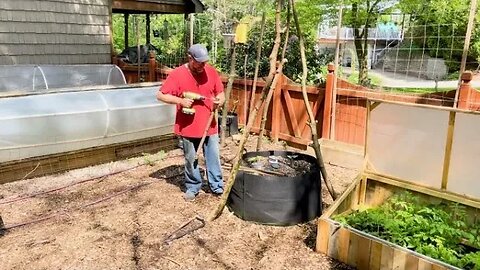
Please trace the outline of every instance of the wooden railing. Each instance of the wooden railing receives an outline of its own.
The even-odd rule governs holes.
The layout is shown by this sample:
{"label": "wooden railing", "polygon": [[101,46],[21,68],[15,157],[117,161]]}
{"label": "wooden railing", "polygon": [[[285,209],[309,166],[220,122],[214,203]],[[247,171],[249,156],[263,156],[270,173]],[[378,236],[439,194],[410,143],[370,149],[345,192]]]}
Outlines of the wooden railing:
{"label": "wooden railing", "polygon": [[[277,83],[273,97],[268,110],[268,115],[265,128],[267,134],[271,139],[276,140],[281,139],[304,148],[311,142],[311,131],[308,122],[308,116],[305,107],[300,85],[290,82],[286,76],[283,76]],[[240,124],[245,125],[248,113],[253,81],[251,80],[236,80],[234,83],[233,92],[230,101],[229,108],[236,108]],[[317,122],[317,134],[321,134],[323,115],[324,88],[311,87],[307,87],[307,92],[308,98]],[[261,118],[264,108],[262,104],[251,131],[259,133]],[[255,102],[260,98],[261,92],[265,84],[262,80],[257,85],[255,93]]]}
{"label": "wooden railing", "polygon": [[[366,100],[392,101],[416,104],[426,104],[435,106],[454,107],[455,89],[446,92],[426,94],[404,94],[384,92],[355,85],[341,79],[337,80],[337,90],[335,94],[333,91],[333,81],[335,78],[333,66],[329,68],[329,74],[327,78],[326,97],[327,101],[324,110],[324,115],[323,138],[363,146],[365,139],[365,127],[367,111],[366,104]],[[457,108],[467,110],[480,110],[480,94],[471,86],[472,72],[465,72],[462,76],[462,82],[460,86],[458,102]],[[331,100],[336,100],[335,117],[335,125],[331,124],[332,116],[332,111]]]}

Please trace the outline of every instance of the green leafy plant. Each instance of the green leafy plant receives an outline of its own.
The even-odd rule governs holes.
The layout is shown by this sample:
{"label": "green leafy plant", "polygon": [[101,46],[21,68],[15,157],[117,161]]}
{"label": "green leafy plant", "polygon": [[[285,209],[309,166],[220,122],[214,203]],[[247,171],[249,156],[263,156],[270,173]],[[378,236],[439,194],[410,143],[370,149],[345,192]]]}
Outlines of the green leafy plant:
{"label": "green leafy plant", "polygon": [[166,158],[166,153],[162,150],[155,154],[143,153],[142,152],[143,164],[146,165],[153,166],[158,162]]}
{"label": "green leafy plant", "polygon": [[403,192],[394,195],[381,206],[354,212],[348,215],[339,215],[333,218],[341,223],[363,231],[391,242],[452,265],[466,269],[480,269],[480,226],[476,220],[478,218],[470,215],[466,207],[457,203],[449,203],[442,201],[432,202],[423,197],[407,192]]}

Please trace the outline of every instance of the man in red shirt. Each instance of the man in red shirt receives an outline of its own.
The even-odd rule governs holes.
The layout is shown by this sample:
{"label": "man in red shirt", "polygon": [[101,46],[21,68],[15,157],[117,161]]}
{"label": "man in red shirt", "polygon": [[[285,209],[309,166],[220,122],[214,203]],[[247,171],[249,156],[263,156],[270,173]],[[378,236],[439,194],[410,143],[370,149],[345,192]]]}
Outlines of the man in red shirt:
{"label": "man in red shirt", "polygon": [[[206,127],[210,114],[219,106],[225,102],[224,89],[223,84],[219,75],[215,68],[206,63],[209,59],[207,48],[200,44],[193,44],[188,51],[188,63],[174,69],[169,75],[157,94],[157,99],[166,103],[176,104],[177,108],[174,131],[178,135],[182,137],[185,160],[185,183],[186,191],[183,197],[188,201],[193,201],[200,190],[202,185],[202,180],[195,154]],[[208,130],[207,135],[203,147],[209,186],[211,190],[214,194],[222,194],[224,185],[219,154],[219,142],[217,122],[216,123],[215,116]],[[193,100],[183,97],[183,92],[192,92],[203,96],[204,100]],[[190,108],[194,109],[194,114],[187,114],[182,112],[182,108]]]}

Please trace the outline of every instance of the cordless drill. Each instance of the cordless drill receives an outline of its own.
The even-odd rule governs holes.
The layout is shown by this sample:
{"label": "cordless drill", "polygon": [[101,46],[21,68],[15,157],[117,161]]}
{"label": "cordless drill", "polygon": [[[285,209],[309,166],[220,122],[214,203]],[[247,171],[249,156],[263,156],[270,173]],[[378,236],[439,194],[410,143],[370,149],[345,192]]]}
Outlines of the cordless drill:
{"label": "cordless drill", "polygon": [[[204,96],[197,93],[186,91],[188,92],[183,92],[182,97],[183,95],[183,98],[194,100],[198,100],[203,101],[201,100],[209,99],[214,100],[214,98],[208,98]],[[183,113],[192,115],[195,114],[195,109],[193,108],[182,108],[182,111]]]}

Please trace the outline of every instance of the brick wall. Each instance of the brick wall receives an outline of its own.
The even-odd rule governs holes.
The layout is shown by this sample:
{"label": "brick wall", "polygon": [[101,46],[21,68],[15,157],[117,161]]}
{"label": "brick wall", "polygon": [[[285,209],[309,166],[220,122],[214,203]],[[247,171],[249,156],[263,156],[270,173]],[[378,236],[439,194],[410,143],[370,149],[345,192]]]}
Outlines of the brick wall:
{"label": "brick wall", "polygon": [[110,18],[110,0],[0,0],[0,65],[23,64],[84,64],[111,63],[111,43],[109,22]]}

